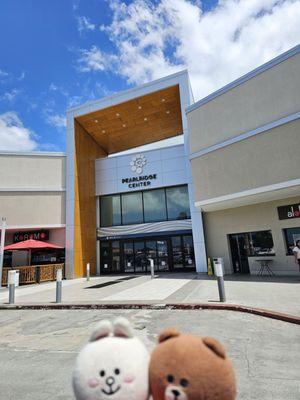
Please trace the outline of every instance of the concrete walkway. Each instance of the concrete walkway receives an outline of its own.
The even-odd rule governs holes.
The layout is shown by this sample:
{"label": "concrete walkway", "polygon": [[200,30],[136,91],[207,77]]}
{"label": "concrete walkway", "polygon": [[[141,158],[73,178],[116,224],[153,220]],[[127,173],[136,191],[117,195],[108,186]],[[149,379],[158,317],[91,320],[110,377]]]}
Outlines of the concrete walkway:
{"label": "concrete walkway", "polygon": [[1,328],[0,345],[1,368],[0,373],[1,399],[44,400],[74,400],[71,387],[71,377],[76,355],[87,339],[94,325],[103,318],[111,319],[121,315],[130,319],[136,333],[151,351],[157,341],[158,334],[164,327],[175,326],[182,332],[191,332],[197,335],[215,337],[223,343],[235,367],[238,385],[238,400],[299,400],[300,386],[300,331],[299,326],[284,322],[267,319],[256,316],[225,311],[132,310],[1,310],[0,315],[0,324]]}
{"label": "concrete walkway", "polygon": [[[161,303],[165,304],[176,303],[215,303],[219,300],[216,280],[205,275],[198,275],[194,273],[160,275],[153,280],[148,276],[127,275],[121,276],[108,276],[92,278],[88,283],[85,279],[68,280],[63,282],[63,303],[90,304],[121,303]],[[300,316],[300,278],[261,277],[239,276],[225,276],[227,303],[262,308],[284,313]],[[16,289],[16,304],[37,304],[54,303],[56,282],[51,282],[39,285],[23,286]],[[8,289],[2,289],[0,293],[0,303],[5,304],[8,300]]]}

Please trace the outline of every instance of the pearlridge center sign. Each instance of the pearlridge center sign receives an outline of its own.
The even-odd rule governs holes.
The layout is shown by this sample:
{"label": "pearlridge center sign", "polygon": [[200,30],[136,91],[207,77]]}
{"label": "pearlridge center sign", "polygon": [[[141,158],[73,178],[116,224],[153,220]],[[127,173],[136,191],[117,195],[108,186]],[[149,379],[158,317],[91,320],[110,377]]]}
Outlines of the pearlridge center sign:
{"label": "pearlridge center sign", "polygon": [[129,189],[133,188],[146,187],[151,185],[152,181],[157,179],[157,174],[149,174],[151,175],[146,175],[137,177],[125,178],[122,179],[122,184],[127,184]]}

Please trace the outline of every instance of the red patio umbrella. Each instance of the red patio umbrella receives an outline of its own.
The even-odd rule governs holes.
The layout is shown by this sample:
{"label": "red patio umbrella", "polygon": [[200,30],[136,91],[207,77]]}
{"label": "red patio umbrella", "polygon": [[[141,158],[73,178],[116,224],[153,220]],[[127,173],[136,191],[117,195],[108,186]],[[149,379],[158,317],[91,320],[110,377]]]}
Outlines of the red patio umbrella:
{"label": "red patio umbrella", "polygon": [[63,249],[63,247],[46,242],[41,241],[32,239],[31,239],[23,241],[19,242],[18,242],[4,247],[4,250],[12,251],[17,250],[28,250],[29,252],[29,266],[31,263],[31,250],[36,249]]}

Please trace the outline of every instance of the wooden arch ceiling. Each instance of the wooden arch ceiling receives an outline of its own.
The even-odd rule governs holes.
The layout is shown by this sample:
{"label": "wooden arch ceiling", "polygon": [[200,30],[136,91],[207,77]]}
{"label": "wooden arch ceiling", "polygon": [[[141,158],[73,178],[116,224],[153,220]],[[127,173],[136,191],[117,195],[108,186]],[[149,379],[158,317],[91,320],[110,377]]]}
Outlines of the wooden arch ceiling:
{"label": "wooden arch ceiling", "polygon": [[110,154],[136,147],[142,145],[165,139],[182,134],[182,120],[180,103],[179,86],[177,85],[161,90],[106,108],[76,118],[76,120],[84,129],[98,144],[103,149],[105,153]]}

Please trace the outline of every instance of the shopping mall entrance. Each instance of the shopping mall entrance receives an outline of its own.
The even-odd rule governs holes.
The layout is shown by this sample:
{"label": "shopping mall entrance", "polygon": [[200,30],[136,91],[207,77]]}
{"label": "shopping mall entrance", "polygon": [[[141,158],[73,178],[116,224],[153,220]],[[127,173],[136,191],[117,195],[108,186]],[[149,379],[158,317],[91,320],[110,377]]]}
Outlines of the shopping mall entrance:
{"label": "shopping mall entrance", "polygon": [[154,268],[156,272],[187,271],[191,271],[195,270],[195,264],[193,242],[192,234],[183,234],[179,235],[139,238],[131,239],[109,240],[100,240],[100,274],[129,273],[150,273],[150,259],[154,259]]}

